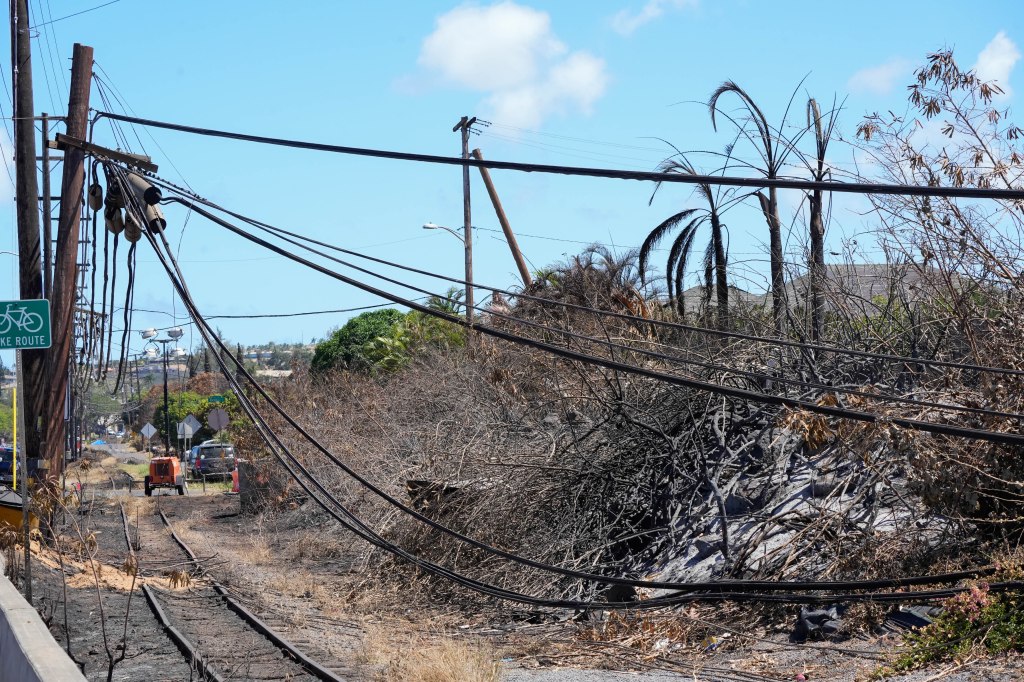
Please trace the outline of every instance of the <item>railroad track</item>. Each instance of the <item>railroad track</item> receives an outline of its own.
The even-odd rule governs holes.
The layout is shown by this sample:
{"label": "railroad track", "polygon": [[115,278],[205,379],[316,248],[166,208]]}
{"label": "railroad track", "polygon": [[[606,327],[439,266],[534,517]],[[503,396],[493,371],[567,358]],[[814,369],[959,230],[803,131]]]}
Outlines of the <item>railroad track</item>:
{"label": "railroad track", "polygon": [[[302,637],[286,638],[280,622],[268,623],[232,596],[225,587],[205,573],[201,560],[177,534],[162,511],[139,518],[139,536],[147,538],[145,545],[137,552],[127,517],[122,506],[121,514],[125,542],[137,565],[147,568],[162,565],[166,574],[169,566],[184,567],[170,574],[170,582],[178,586],[167,589],[143,583],[142,592],[154,615],[194,670],[207,680],[319,680],[339,682],[351,671],[340,667],[332,669],[312,659],[302,648],[312,644]],[[148,555],[159,557],[158,563],[151,563]],[[188,589],[180,589],[183,582],[188,583]],[[191,582],[192,575],[200,577]]]}

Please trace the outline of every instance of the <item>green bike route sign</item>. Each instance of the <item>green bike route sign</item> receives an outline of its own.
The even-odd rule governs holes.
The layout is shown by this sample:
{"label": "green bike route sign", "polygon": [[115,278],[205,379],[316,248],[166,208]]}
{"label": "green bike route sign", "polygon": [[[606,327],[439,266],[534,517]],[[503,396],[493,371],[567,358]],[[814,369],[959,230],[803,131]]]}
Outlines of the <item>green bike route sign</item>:
{"label": "green bike route sign", "polygon": [[0,301],[0,350],[45,349],[51,347],[51,326],[49,301],[45,299],[33,299],[14,301]]}

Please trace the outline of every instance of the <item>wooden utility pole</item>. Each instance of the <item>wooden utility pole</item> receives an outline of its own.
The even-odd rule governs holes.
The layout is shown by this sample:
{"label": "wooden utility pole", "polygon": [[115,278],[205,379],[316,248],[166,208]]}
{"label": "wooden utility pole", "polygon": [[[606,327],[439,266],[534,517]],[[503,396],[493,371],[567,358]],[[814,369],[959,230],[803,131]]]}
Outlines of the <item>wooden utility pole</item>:
{"label": "wooden utility pole", "polygon": [[[12,76],[14,92],[14,125],[16,180],[16,206],[19,253],[19,290],[21,299],[43,299],[43,285],[41,275],[40,236],[35,138],[33,119],[34,115],[28,0],[16,0],[14,4],[15,14],[12,18]],[[27,460],[40,457],[40,423],[45,403],[44,368],[44,350],[26,349],[19,353],[18,370],[23,382],[23,428],[24,450]]]}
{"label": "wooden utility pole", "polygon": [[[479,165],[479,170],[501,226],[525,286],[529,287],[532,282],[532,277],[524,258],[518,246],[517,241],[509,223],[487,168]],[[471,156],[482,162],[482,155],[479,149],[474,149]]]}
{"label": "wooden utility pole", "polygon": [[[472,346],[472,329],[474,313],[473,273],[472,258],[472,235],[470,181],[470,169],[468,164],[463,166],[464,232],[465,272],[466,288],[465,295],[466,319],[469,326],[469,332],[467,336],[467,347]],[[463,116],[453,128],[453,132],[461,130],[462,156],[463,160],[469,160],[469,142],[470,128],[477,121],[476,117],[470,118]]]}
{"label": "wooden utility pole", "polygon": [[[13,121],[15,132],[16,203],[19,251],[19,290],[21,299],[40,299],[44,296],[40,258],[40,240],[34,128],[34,104],[28,7],[28,0],[15,0],[15,14],[12,18],[12,37],[14,105]],[[23,515],[24,569],[24,596],[32,604],[31,546],[29,539],[29,510],[28,461],[40,456],[40,421],[45,399],[44,374],[44,350],[26,349],[17,351],[17,368],[20,376],[22,409],[16,419],[21,421],[24,446],[21,451],[22,480],[20,489]]]}
{"label": "wooden utility pole", "polygon": [[[47,374],[50,378],[46,401],[44,455],[48,461],[51,480],[61,475],[64,463],[63,438],[58,437],[63,428],[70,359],[73,345],[79,239],[84,182],[84,151],[68,146],[64,151],[64,162],[53,281],[52,306],[52,345],[47,354]],[[93,61],[93,48],[75,43],[73,50],[69,101],[66,121],[67,135],[83,139],[87,136],[89,99]]]}
{"label": "wooden utility pole", "polygon": [[42,198],[43,206],[42,213],[43,259],[42,273],[45,295],[48,299],[52,298],[52,265],[53,261],[52,246],[52,215],[50,177],[49,118],[45,111],[41,117],[42,175]]}

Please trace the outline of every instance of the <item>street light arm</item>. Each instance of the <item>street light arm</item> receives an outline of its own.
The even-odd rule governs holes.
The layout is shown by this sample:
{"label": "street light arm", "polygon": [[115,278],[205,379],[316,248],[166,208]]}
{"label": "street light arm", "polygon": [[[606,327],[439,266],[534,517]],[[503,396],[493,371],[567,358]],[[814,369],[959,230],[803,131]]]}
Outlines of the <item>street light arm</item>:
{"label": "street light arm", "polygon": [[429,222],[422,225],[423,229],[433,230],[434,229],[440,229],[446,231],[451,234],[457,239],[465,245],[465,240],[463,236],[461,236],[455,231],[448,227]]}

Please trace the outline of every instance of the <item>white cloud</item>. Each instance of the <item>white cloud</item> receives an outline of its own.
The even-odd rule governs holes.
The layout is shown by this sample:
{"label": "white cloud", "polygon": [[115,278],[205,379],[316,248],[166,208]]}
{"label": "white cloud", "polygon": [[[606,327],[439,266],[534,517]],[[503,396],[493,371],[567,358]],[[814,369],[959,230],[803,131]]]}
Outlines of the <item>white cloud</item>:
{"label": "white cloud", "polygon": [[595,101],[603,94],[607,83],[603,61],[583,52],[577,52],[552,67],[544,79],[515,88],[496,92],[487,99],[487,104],[494,112],[494,118],[499,121],[527,128],[538,128],[545,116],[555,113],[564,114],[569,109],[577,109],[585,114],[589,114]]}
{"label": "white cloud", "polygon": [[418,60],[421,67],[438,76],[443,83],[485,93],[485,103],[495,119],[503,123],[525,127],[538,127],[550,114],[577,111],[588,113],[596,100],[603,95],[608,81],[603,60],[583,51],[572,51],[554,34],[548,13],[507,0],[490,6],[463,5],[439,17],[434,31],[424,40]]}
{"label": "white cloud", "polygon": [[897,79],[911,75],[911,61],[901,58],[895,58],[883,64],[861,70],[852,75],[846,84],[849,92],[856,94],[866,93],[876,95],[884,95],[892,92],[897,83]]}
{"label": "white cloud", "polygon": [[979,55],[974,69],[978,77],[986,81],[996,81],[1007,97],[1011,94],[1010,75],[1015,65],[1021,59],[1021,54],[1016,45],[1009,39],[1004,31],[1000,31],[985,47]]}
{"label": "white cloud", "polygon": [[638,11],[632,11],[628,9],[619,10],[611,19],[612,28],[619,33],[626,36],[630,35],[640,27],[662,16],[666,10],[694,7],[698,4],[698,0],[650,0]]}

